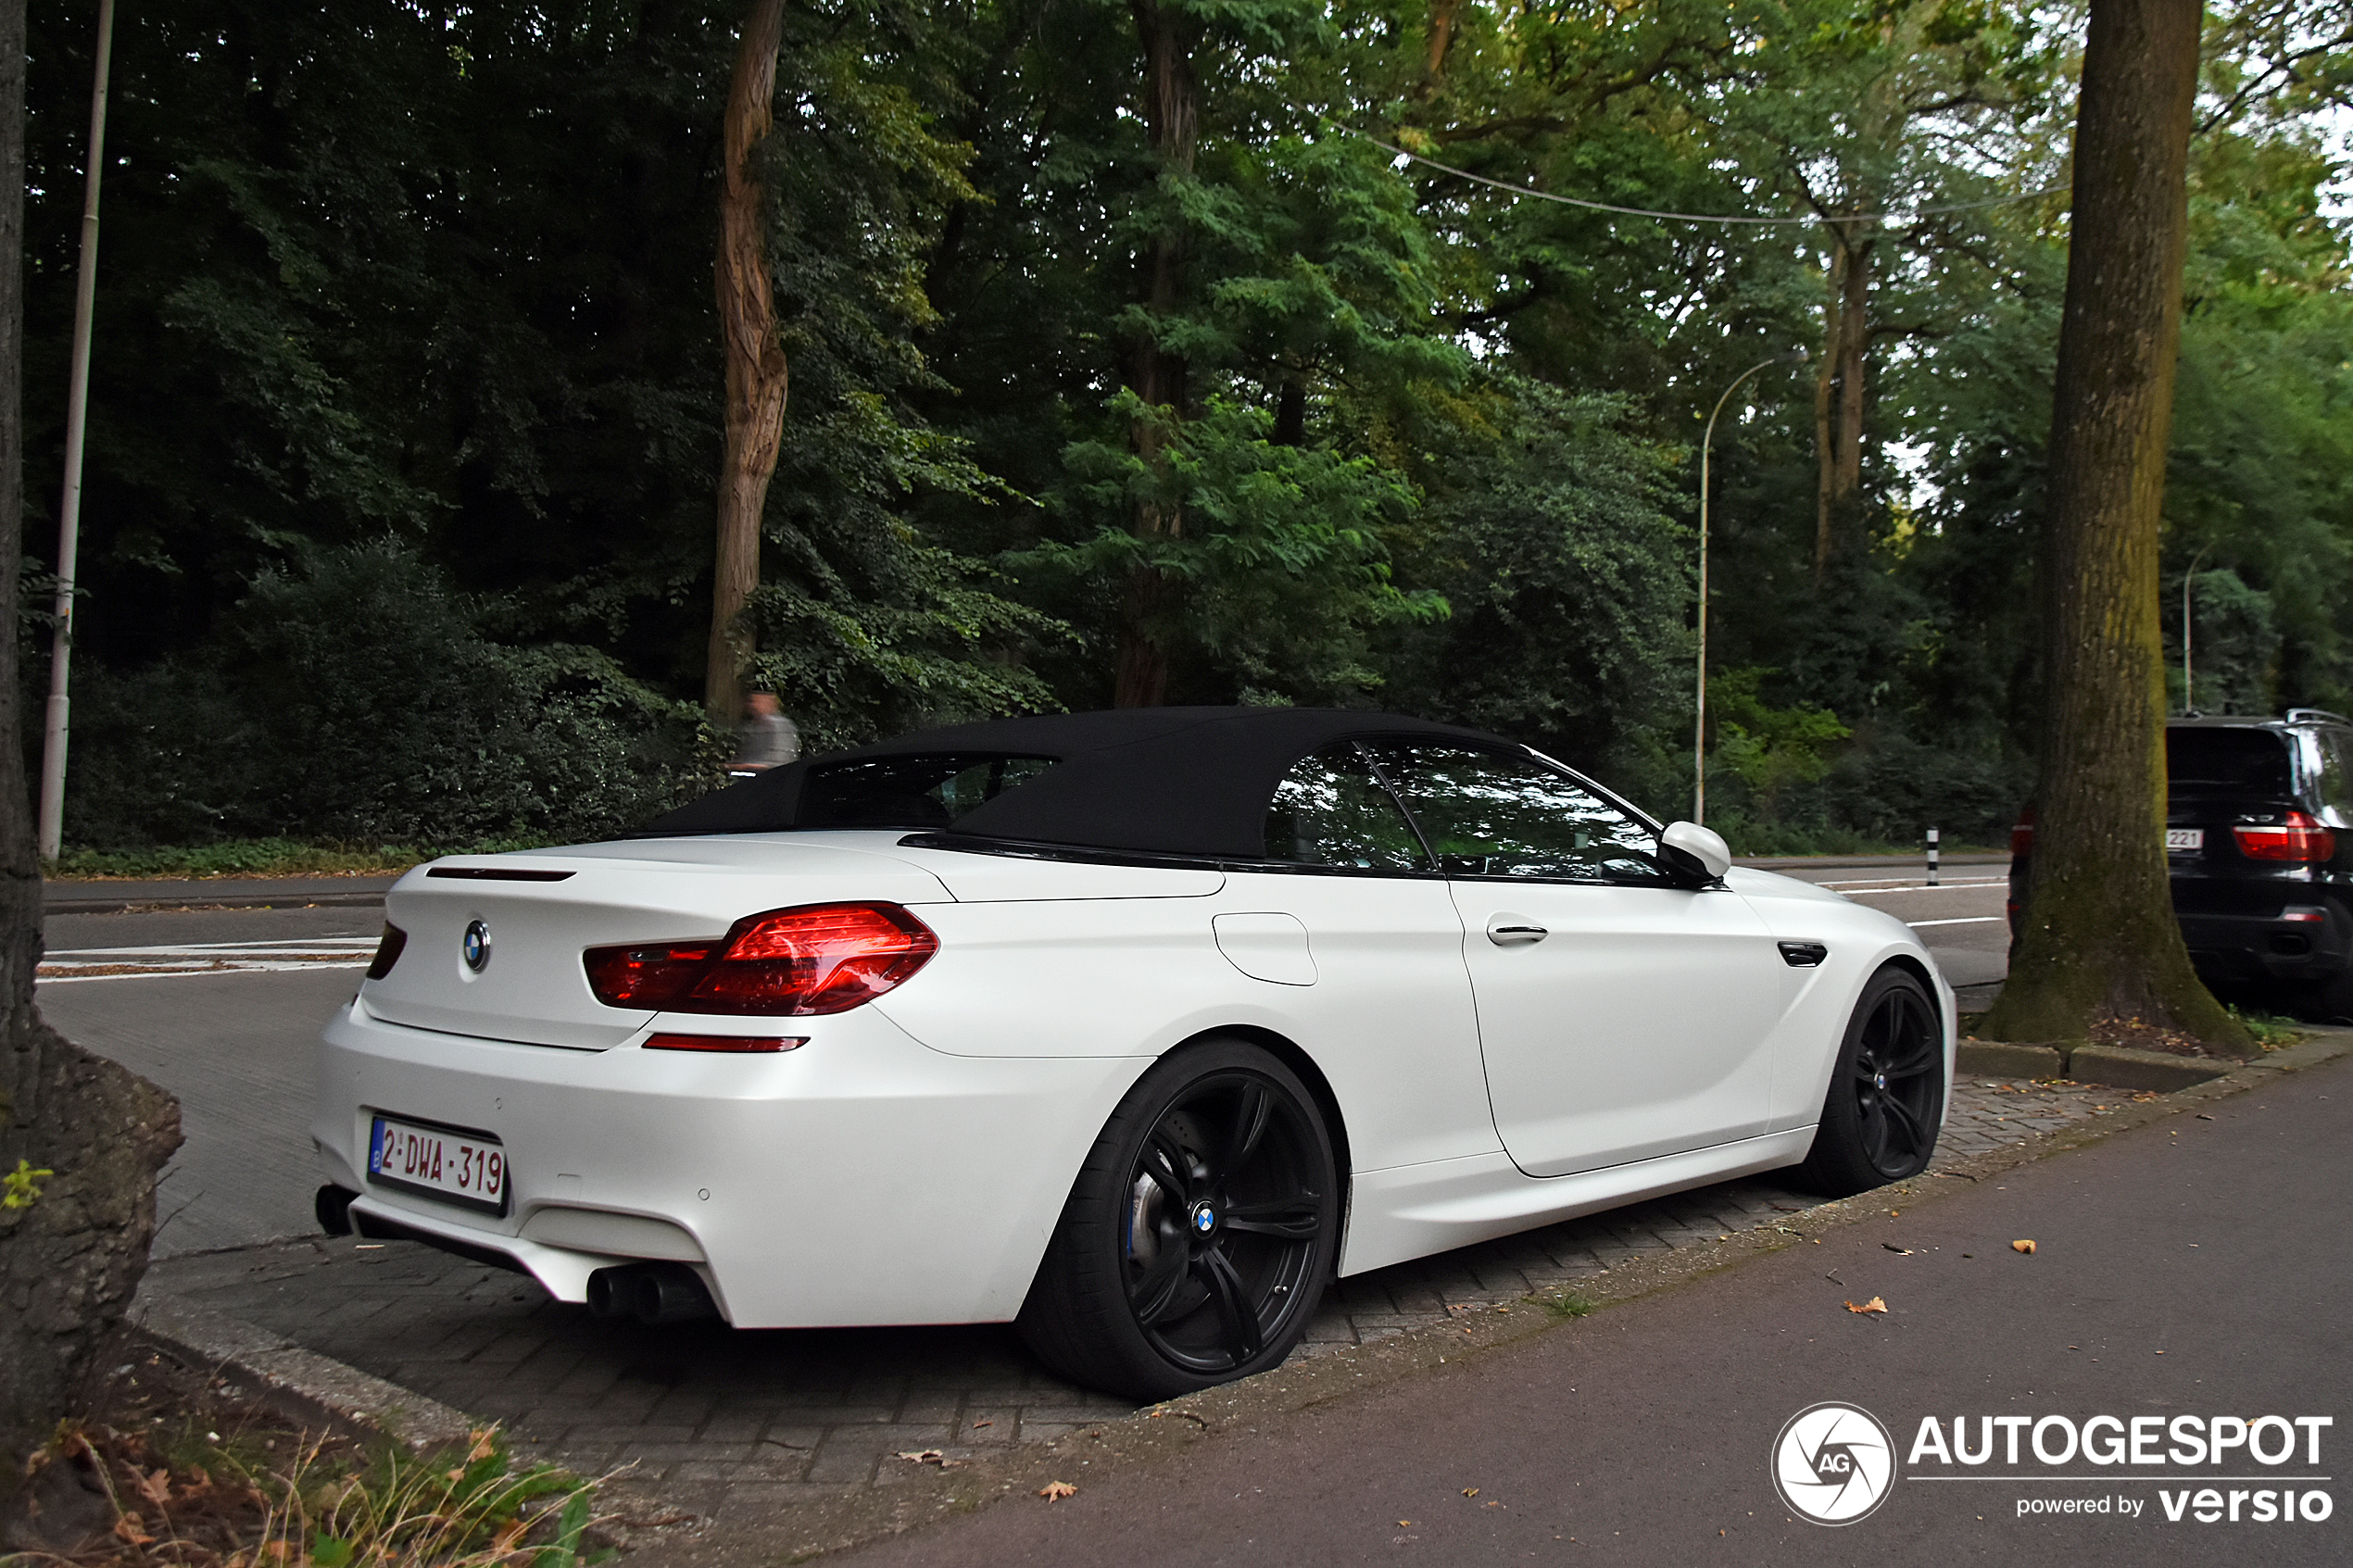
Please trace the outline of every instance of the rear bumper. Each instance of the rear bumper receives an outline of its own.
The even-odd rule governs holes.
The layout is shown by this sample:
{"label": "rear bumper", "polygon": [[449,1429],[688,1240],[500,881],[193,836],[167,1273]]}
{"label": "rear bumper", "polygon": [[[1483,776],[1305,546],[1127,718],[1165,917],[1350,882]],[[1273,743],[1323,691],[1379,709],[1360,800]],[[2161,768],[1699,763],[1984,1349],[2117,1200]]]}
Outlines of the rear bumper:
{"label": "rear bumper", "polygon": [[[353,1213],[510,1258],[562,1300],[580,1301],[596,1268],[651,1258],[684,1262],[701,1275],[724,1317],[740,1328],[1000,1321],[1016,1314],[1087,1148],[1149,1059],[956,1058],[925,1048],[873,1009],[795,1022],[810,1042],[794,1052],[755,1057],[640,1050],[635,1039],[602,1052],[512,1044],[395,1025],[347,1005],[324,1031],[312,1131],[326,1180],[359,1192]],[[380,1112],[495,1133],[507,1152],[508,1212],[493,1216],[368,1182],[364,1166],[372,1116]]]}
{"label": "rear bumper", "polygon": [[[2249,915],[2183,911],[2178,917],[2183,938],[2199,971],[2212,978],[2242,982],[2320,980],[2339,973],[2353,960],[2353,922],[2334,900],[2318,899],[2302,906],[2290,905],[2284,915]],[[2306,919],[2287,918],[2302,911]]]}

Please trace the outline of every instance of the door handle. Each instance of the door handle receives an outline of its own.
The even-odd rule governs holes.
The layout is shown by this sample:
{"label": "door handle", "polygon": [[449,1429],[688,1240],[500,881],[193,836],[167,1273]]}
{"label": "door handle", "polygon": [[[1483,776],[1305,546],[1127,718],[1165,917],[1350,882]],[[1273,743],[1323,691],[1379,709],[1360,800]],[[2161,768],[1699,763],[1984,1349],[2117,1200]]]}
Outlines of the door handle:
{"label": "door handle", "polygon": [[1541,941],[1550,934],[1547,928],[1526,918],[1508,914],[1497,914],[1489,921],[1486,930],[1489,940],[1498,946],[1526,945]]}

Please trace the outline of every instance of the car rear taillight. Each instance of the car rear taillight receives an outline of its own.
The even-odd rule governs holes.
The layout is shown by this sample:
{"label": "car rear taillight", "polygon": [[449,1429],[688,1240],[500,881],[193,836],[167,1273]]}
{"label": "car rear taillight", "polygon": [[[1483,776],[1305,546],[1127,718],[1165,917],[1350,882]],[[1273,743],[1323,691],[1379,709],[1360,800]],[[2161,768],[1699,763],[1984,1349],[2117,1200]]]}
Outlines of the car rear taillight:
{"label": "car rear taillight", "polygon": [[2014,825],[2010,838],[2010,852],[2015,857],[2031,855],[2032,848],[2035,816],[2034,807],[2029,806],[2022,809],[2018,822]]}
{"label": "car rear taillight", "polygon": [[366,980],[381,980],[389,973],[404,949],[407,936],[403,930],[385,922],[378,947],[366,972]]}
{"label": "car rear taillight", "polygon": [[892,903],[828,904],[768,912],[739,920],[724,939],[589,948],[583,958],[592,992],[605,1005],[636,1010],[739,1015],[803,1016],[843,1012],[888,991],[915,973],[938,948],[936,935],[911,912]]}
{"label": "car rear taillight", "polygon": [[2281,824],[2240,824],[2232,829],[2239,852],[2249,859],[2284,862],[2308,862],[2330,859],[2334,854],[2334,834],[2301,810],[2291,810]]}

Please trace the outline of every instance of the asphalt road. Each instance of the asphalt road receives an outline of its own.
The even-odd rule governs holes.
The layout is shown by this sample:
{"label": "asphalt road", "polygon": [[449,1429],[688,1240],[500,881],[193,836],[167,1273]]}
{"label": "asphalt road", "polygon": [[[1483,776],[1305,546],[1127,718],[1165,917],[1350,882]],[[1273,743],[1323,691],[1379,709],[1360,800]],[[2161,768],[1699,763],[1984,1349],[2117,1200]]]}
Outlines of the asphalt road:
{"label": "asphalt road", "polygon": [[[1131,1562],[1154,1564],[1581,1562],[1642,1564],[1856,1562],[2318,1564],[2353,1560],[2353,1488],[2337,1473],[2352,1442],[2353,1072],[2341,1062],[2284,1078],[2199,1116],[2180,1115],[1787,1250],[1393,1386],[1210,1441],[1160,1466],[1101,1474],[1070,1457],[1075,1496],[1051,1503],[1025,1496],[849,1556],[861,1568]],[[1894,1446],[1817,1444],[1812,1457],[1889,1474],[1877,1512],[1835,1530],[1798,1520],[1775,1492],[1768,1467],[1784,1424],[1810,1406],[1847,1400],[1885,1424]],[[2255,1425],[2276,1464],[2233,1448],[2222,1462],[2171,1462],[2175,1426],[2151,1426],[2153,1463],[2038,1462],[2068,1448],[2050,1415],[2085,1425],[2099,1417]],[[1976,1445],[1987,1418],[2028,1417],[2020,1462],[1946,1463],[1916,1452],[1926,1417],[1948,1441],[1957,1417]],[[2279,1519],[2279,1490],[2295,1491],[2299,1518]],[[1847,1311],[1878,1297],[1884,1315]]]}
{"label": "asphalt road", "polygon": [[[44,974],[60,970],[74,978],[44,979],[36,997],[45,1017],[69,1036],[154,1080],[181,1098],[186,1141],[159,1187],[157,1257],[247,1245],[311,1231],[310,1198],[320,1181],[306,1130],[312,1092],[312,1049],[323,1020],[352,993],[382,922],[380,907],[340,905],[51,914]],[[1917,922],[1953,985],[1963,987],[2001,978],[2007,947],[1998,866],[1947,866],[1942,887],[1923,888],[1914,867],[1848,865],[1776,866]],[[90,889],[58,887],[58,897],[88,902]],[[1983,1006],[1987,992],[1963,989],[1964,1006]],[[158,884],[133,889],[145,896],[170,891]]]}
{"label": "asphalt road", "polygon": [[[181,1098],[184,1142],[158,1186],[157,1257],[240,1246],[316,1229],[309,1203],[320,1180],[307,1129],[312,1096],[314,1045],[324,1019],[356,990],[365,953],[382,926],[381,909],[359,907],[50,916],[46,922],[47,968],[71,966],[102,972],[38,985],[36,1000],[45,1018],[69,1037],[149,1077]],[[361,953],[335,951],[335,937]],[[205,965],[170,972],[169,964]]]}

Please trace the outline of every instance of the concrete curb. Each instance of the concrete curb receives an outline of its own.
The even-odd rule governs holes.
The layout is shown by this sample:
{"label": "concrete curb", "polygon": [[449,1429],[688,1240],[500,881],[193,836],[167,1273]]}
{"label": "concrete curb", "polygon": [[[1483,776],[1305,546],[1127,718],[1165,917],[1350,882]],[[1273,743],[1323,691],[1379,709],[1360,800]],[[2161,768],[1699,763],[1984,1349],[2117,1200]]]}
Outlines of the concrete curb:
{"label": "concrete curb", "polygon": [[[2229,1059],[2188,1057],[2175,1053],[2092,1045],[2071,1047],[1965,1039],[1956,1048],[1956,1074],[1981,1077],[2046,1079],[2061,1077],[2111,1087],[2171,1093],[2226,1077],[2246,1067],[2262,1067],[2304,1047],[2296,1047],[2244,1063]],[[2324,1038],[2334,1033],[2324,1026],[2312,1031]]]}
{"label": "concrete curb", "polygon": [[418,1452],[468,1443],[483,1424],[450,1407],[305,1348],[270,1331],[192,1303],[142,1296],[133,1302],[132,1326],[159,1346],[197,1364],[230,1369],[255,1382],[264,1403],[283,1416],[362,1436],[387,1436]]}

